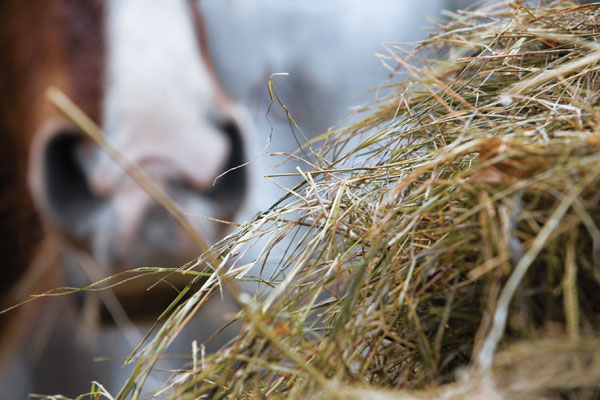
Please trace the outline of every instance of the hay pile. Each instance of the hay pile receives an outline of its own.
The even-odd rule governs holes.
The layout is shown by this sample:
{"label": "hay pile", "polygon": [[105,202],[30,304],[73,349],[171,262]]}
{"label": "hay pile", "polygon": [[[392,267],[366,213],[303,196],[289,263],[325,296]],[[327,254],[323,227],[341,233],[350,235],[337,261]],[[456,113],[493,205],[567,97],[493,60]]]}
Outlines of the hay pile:
{"label": "hay pile", "polygon": [[[493,2],[478,9],[462,12],[411,54],[403,54],[400,47],[392,45],[385,61],[394,70],[402,68],[410,74],[374,111],[355,124],[320,138],[326,143],[318,151],[313,143],[303,149],[314,169],[300,173],[304,180],[277,204],[218,245],[219,268],[196,294],[173,310],[156,337],[139,354],[138,368],[117,398],[136,397],[150,368],[173,336],[213,290],[247,274],[249,267],[277,263],[276,274],[260,277],[272,289],[254,297],[240,295],[242,330],[229,347],[217,354],[193,357],[188,369],[174,372],[160,395],[171,399],[316,398],[328,399],[517,398],[593,399],[600,395],[600,5],[577,6],[571,1],[542,1],[539,6],[515,0]],[[262,247],[256,263],[241,265],[245,250],[258,241]],[[274,260],[269,255],[280,245],[283,258]]]}

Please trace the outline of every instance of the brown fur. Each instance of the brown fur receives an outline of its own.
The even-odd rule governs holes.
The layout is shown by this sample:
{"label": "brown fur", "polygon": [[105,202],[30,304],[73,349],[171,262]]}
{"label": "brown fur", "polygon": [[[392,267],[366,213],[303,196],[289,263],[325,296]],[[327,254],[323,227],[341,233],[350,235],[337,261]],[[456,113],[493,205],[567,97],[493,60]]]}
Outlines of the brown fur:
{"label": "brown fur", "polygon": [[58,30],[50,21],[60,21],[60,15],[54,2],[36,1],[30,9],[21,2],[11,0],[0,3],[0,52],[6,62],[2,63],[0,74],[0,145],[6,154],[0,160],[0,183],[2,198],[0,233],[2,240],[0,246],[0,256],[4,264],[3,276],[9,279],[3,279],[0,289],[3,295],[23,275],[31,258],[35,243],[40,241],[42,231],[34,211],[32,201],[28,193],[26,181],[28,149],[34,129],[43,112],[43,87],[52,81],[57,82],[61,77],[55,76],[60,60],[60,52],[57,48],[60,42]]}
{"label": "brown fur", "polygon": [[[214,65],[210,56],[210,49],[208,43],[204,22],[196,1],[194,0],[189,0],[189,3],[192,14],[195,32],[200,53],[214,81],[218,81],[218,77]],[[217,89],[217,101],[221,103],[227,103],[228,101],[220,86]]]}
{"label": "brown fur", "polygon": [[[57,114],[45,98],[45,89],[51,85],[58,86],[77,102],[96,121],[100,119],[103,84],[104,35],[103,0],[5,0],[0,3],[0,53],[4,62],[0,64],[0,162],[0,259],[3,266],[0,284],[0,307],[4,308],[27,297],[31,293],[19,293],[26,289],[40,291],[56,283],[57,268],[46,268],[41,271],[31,271],[30,265],[40,249],[44,234],[44,229],[34,209],[27,185],[27,163],[29,148],[33,135],[45,120]],[[15,329],[15,321],[23,321],[33,318],[31,311],[17,310],[0,316],[0,340],[10,343],[10,336],[21,337],[22,327]],[[46,263],[58,264],[58,258],[43,254]],[[41,286],[31,279],[46,284]]]}

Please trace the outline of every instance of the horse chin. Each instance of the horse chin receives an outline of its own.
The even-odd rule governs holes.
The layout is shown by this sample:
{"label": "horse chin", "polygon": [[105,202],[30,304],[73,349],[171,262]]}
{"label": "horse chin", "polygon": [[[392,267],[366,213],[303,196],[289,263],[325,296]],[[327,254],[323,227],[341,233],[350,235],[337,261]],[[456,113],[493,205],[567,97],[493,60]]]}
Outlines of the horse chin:
{"label": "horse chin", "polygon": [[[85,233],[86,241],[81,238],[69,237],[65,239],[73,244],[66,247],[62,261],[66,273],[67,285],[74,287],[85,287],[104,278],[113,277],[110,281],[104,282],[101,287],[110,286],[112,293],[123,311],[134,321],[153,321],[158,315],[156,310],[164,310],[193,279],[194,275],[179,273],[175,270],[193,264],[203,252],[195,242],[167,211],[155,204],[150,205],[144,213],[141,222],[133,234],[120,223],[118,214],[110,203],[86,222],[88,230],[80,226],[75,230]],[[186,215],[191,226],[211,245],[224,236],[227,226],[200,216],[215,215],[216,202],[206,199],[191,196],[187,199],[180,199],[179,205]],[[116,322],[114,311],[106,305],[98,308],[99,323],[104,326],[110,326]],[[193,268],[198,273],[204,265]],[[85,298],[88,293],[84,293],[80,298]],[[228,217],[221,213],[220,217]]]}

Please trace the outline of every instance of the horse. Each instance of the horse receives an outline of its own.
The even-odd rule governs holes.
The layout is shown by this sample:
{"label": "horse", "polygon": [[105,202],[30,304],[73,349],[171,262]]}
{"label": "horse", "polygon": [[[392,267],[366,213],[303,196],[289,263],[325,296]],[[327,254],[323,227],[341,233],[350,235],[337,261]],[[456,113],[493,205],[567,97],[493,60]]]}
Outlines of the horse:
{"label": "horse", "polygon": [[[209,56],[203,20],[196,1],[190,0],[5,0],[0,3],[0,124],[0,258],[3,264],[3,278],[0,282],[0,306],[5,307],[52,287],[82,282],[72,266],[92,260],[94,269],[83,279],[100,278],[137,266],[178,267],[200,254],[195,234],[213,243],[224,236],[228,225],[217,222],[231,220],[243,203],[248,184],[244,167],[247,130],[240,108],[223,93]],[[0,315],[0,343],[5,367],[15,370],[18,357],[48,314],[70,319],[66,326],[78,326],[68,315],[74,302],[66,299],[50,313],[47,300]],[[103,149],[82,132],[82,128],[54,105],[45,94],[50,87],[72,100],[103,132],[104,137],[132,165],[141,170],[159,192],[167,195],[185,218],[184,223],[173,216]],[[49,391],[85,391],[89,376],[72,388],[65,384],[74,373],[59,366],[54,371],[62,376],[43,386],[30,375],[22,390]],[[51,341],[40,352],[58,352],[61,359],[77,352],[69,339],[61,336],[55,349]],[[26,372],[35,361],[21,361]],[[145,296],[141,308],[152,308]]]}

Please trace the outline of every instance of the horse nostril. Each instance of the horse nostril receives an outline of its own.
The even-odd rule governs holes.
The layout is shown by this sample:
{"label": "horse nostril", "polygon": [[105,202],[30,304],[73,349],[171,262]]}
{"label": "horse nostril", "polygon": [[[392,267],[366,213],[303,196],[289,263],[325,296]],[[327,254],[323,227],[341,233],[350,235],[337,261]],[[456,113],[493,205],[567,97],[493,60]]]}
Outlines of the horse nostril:
{"label": "horse nostril", "polygon": [[81,239],[82,232],[78,232],[82,226],[81,222],[87,220],[98,206],[100,199],[94,195],[90,189],[84,168],[78,155],[78,151],[83,143],[83,137],[77,131],[64,130],[53,135],[46,144],[43,154],[42,170],[43,178],[42,182],[46,203],[43,208],[49,213],[52,220],[60,226],[65,232]]}
{"label": "horse nostril", "polygon": [[236,121],[232,120],[227,120],[220,124],[220,129],[230,141],[231,146],[231,150],[220,176],[219,176],[211,190],[206,195],[221,202],[237,204],[243,197],[247,189],[247,183],[246,168],[242,166],[246,162],[245,149],[242,133]]}

